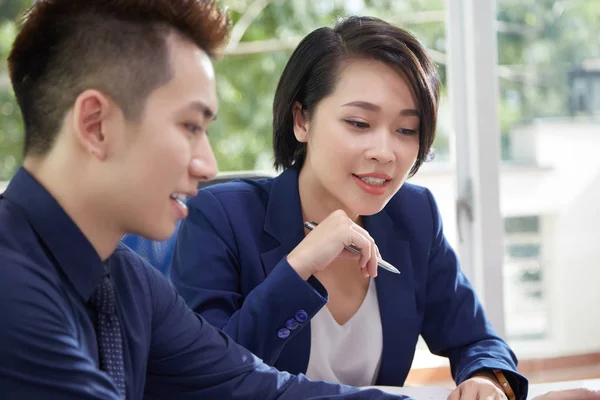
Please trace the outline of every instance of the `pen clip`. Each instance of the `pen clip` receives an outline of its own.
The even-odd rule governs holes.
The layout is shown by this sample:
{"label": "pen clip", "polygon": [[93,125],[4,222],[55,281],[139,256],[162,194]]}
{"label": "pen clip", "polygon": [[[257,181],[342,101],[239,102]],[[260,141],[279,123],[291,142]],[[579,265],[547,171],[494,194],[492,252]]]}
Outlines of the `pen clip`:
{"label": "pen clip", "polygon": [[311,221],[312,222],[307,221],[303,223],[305,224],[304,225],[307,229],[312,230],[318,225],[318,223]]}

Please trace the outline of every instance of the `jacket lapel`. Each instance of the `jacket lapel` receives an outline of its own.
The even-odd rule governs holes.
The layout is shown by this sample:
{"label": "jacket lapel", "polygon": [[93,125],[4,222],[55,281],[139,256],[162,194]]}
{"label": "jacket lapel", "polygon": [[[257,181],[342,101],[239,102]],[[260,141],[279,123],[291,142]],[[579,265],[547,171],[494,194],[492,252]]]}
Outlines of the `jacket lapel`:
{"label": "jacket lapel", "polygon": [[266,275],[268,275],[281,259],[295,248],[304,238],[304,230],[298,188],[298,175],[296,169],[288,169],[274,179],[269,198],[267,202],[263,237],[261,241],[261,258]]}
{"label": "jacket lapel", "polygon": [[365,228],[373,238],[378,246],[382,258],[396,267],[402,274],[395,274],[382,268],[378,269],[378,275],[375,279],[383,334],[383,344],[381,365],[376,384],[402,386],[410,369],[420,328],[416,306],[416,301],[409,241],[399,225],[394,223],[386,208],[375,215],[363,218]]}
{"label": "jacket lapel", "polygon": [[[298,173],[295,168],[290,168],[274,179],[267,204],[263,236],[261,242],[261,258],[266,277],[272,271],[274,267],[304,239],[304,231],[301,207],[298,188]],[[295,374],[305,372],[308,366],[310,352],[311,338],[310,324],[307,324],[283,350],[275,365],[278,369]]]}

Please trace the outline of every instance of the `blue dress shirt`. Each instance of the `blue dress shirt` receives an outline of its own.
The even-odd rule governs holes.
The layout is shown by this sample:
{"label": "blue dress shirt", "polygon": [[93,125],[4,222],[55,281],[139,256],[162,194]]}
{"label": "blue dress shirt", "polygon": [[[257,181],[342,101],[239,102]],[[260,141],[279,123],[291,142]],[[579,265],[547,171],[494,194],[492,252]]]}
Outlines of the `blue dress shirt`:
{"label": "blue dress shirt", "polygon": [[[94,314],[87,302],[105,274],[102,261],[90,243],[53,197],[25,169],[19,169],[0,200],[0,396],[4,399],[119,399],[117,389],[109,376],[99,368],[98,352],[94,326]],[[107,260],[117,293],[117,307],[122,329],[127,399],[304,399],[308,398],[355,399],[388,399],[399,398],[376,390],[360,391],[354,388],[308,380],[305,376],[294,376],[271,368],[190,310],[164,277],[125,246],[120,246]]]}
{"label": "blue dress shirt", "polygon": [[[309,362],[311,334],[310,320],[327,302],[328,292],[314,276],[305,283],[287,262],[286,256],[305,238],[298,187],[298,172],[292,168],[273,179],[236,181],[204,188],[188,202],[190,213],[179,228],[171,272],[172,282],[189,306],[269,364],[292,373],[305,373]],[[410,370],[418,338],[421,334],[433,353],[449,358],[452,375],[458,385],[478,372],[496,369],[503,371],[518,399],[526,399],[528,385],[526,379],[517,372],[516,357],[506,343],[494,332],[470,283],[461,270],[457,257],[445,238],[438,209],[431,193],[425,188],[406,183],[380,213],[362,218],[365,228],[375,240],[383,258],[401,271],[400,276],[380,268],[376,280],[383,335],[383,350],[377,385],[402,386]]]}

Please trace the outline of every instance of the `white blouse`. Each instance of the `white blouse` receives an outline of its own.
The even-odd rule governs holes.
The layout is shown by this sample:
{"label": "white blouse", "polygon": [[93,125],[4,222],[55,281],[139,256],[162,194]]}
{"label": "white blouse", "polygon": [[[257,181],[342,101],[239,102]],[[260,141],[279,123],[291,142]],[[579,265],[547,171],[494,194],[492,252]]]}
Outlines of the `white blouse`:
{"label": "white blouse", "polygon": [[325,305],[311,320],[310,324],[311,334],[311,345],[309,361],[306,376],[314,380],[321,380],[355,386],[365,386],[374,385],[379,372],[383,343],[381,322],[375,281],[371,279],[367,293],[363,302],[355,314],[343,325],[339,325]]}

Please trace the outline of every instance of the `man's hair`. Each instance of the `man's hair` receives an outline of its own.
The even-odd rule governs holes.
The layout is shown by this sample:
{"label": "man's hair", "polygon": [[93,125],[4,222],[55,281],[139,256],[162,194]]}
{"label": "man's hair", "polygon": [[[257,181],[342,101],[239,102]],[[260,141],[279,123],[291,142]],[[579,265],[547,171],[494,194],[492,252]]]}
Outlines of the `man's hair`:
{"label": "man's hair", "polygon": [[215,0],[39,0],[25,14],[8,60],[11,81],[24,120],[25,130],[24,155],[43,156],[51,149],[67,112],[81,93],[88,89],[96,89],[107,95],[120,106],[128,120],[137,120],[143,111],[148,95],[155,89],[171,80],[172,74],[167,39],[169,33],[177,32],[195,43],[213,58],[228,37],[230,18],[217,7]]}

